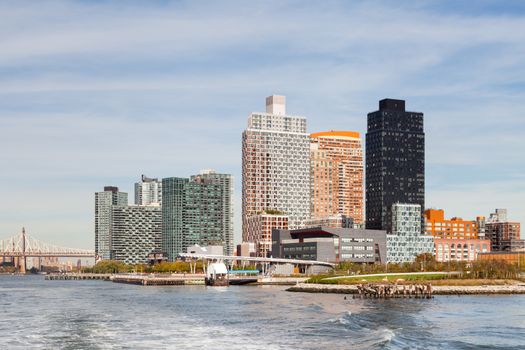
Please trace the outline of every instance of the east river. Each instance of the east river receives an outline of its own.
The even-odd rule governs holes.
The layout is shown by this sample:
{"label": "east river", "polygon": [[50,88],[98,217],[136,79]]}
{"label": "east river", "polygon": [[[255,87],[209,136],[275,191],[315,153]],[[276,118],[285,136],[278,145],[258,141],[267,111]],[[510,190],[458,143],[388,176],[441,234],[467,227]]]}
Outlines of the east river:
{"label": "east river", "polygon": [[373,300],[360,300],[335,294],[314,294],[285,292],[283,287],[259,287],[255,286],[221,287],[188,286],[172,287],[146,287],[99,281],[45,281],[42,276],[0,276],[0,349],[286,349],[525,349],[525,296],[437,296],[431,300],[407,299]]}

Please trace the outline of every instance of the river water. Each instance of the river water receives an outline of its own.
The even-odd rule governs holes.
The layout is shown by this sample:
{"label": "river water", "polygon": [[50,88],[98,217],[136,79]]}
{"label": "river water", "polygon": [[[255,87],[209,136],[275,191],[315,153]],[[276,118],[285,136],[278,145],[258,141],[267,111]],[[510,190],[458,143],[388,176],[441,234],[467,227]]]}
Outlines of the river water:
{"label": "river water", "polygon": [[146,287],[99,281],[46,281],[40,276],[0,276],[0,349],[295,349],[525,349],[525,296],[437,296],[431,300],[407,299],[376,300],[344,299],[344,295],[296,293],[286,292],[284,287],[250,286],[226,287],[184,286],[164,287]]}

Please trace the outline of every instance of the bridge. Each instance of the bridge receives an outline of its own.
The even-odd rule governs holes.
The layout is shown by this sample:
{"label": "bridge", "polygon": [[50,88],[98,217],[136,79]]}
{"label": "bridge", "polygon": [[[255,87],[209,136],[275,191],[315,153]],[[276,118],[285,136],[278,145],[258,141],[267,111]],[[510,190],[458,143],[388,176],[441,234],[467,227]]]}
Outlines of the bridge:
{"label": "bridge", "polygon": [[26,259],[28,257],[81,257],[90,258],[95,257],[95,252],[91,250],[88,250],[63,247],[46,243],[36,239],[26,233],[24,227],[21,233],[15,235],[4,240],[0,240],[0,256],[4,263],[6,257],[13,259],[18,271],[22,273],[25,273]]}

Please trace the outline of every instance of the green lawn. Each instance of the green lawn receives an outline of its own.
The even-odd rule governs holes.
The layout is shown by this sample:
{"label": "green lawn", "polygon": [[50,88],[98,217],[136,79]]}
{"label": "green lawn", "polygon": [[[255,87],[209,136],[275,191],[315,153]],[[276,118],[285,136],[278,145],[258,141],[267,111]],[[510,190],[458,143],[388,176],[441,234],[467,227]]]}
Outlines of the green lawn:
{"label": "green lawn", "polygon": [[364,282],[362,281],[371,282],[383,282],[387,278],[389,282],[396,282],[397,280],[412,281],[429,281],[445,279],[449,277],[445,274],[436,274],[414,275],[407,274],[407,275],[386,276],[386,275],[369,276],[365,277],[357,275],[345,278],[337,279],[326,279],[326,275],[322,278],[313,278],[308,281],[308,283],[333,284],[359,284]]}

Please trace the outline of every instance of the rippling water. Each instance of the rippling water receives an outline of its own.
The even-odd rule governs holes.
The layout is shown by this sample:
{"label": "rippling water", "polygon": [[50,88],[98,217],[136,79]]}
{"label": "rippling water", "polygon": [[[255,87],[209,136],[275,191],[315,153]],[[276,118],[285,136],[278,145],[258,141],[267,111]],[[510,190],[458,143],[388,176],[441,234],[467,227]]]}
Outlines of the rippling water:
{"label": "rippling water", "polygon": [[344,295],[295,293],[285,292],[283,287],[206,287],[202,286],[174,287],[146,287],[98,281],[45,281],[41,276],[0,276],[0,349],[195,349],[461,349],[525,349],[525,296],[437,296],[431,300],[402,299],[380,300],[344,300]]}

